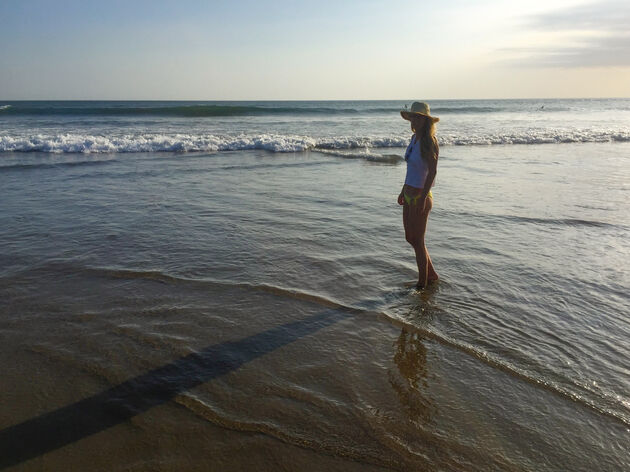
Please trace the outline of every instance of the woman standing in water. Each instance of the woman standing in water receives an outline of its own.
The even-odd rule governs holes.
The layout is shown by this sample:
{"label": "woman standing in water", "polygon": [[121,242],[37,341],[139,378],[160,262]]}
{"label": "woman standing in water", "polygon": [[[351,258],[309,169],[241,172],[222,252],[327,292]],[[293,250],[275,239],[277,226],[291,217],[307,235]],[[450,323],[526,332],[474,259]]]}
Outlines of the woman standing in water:
{"label": "woman standing in water", "polygon": [[425,288],[428,282],[439,279],[425,245],[425,236],[428,218],[433,205],[431,189],[436,175],[439,151],[439,147],[435,134],[435,125],[440,118],[430,116],[430,108],[428,104],[420,102],[414,102],[409,110],[401,111],[401,116],[410,122],[413,135],[405,153],[405,159],[407,163],[407,171],[404,185],[398,198],[399,205],[403,205],[403,221],[406,240],[411,244],[415,251],[419,274],[417,288]]}

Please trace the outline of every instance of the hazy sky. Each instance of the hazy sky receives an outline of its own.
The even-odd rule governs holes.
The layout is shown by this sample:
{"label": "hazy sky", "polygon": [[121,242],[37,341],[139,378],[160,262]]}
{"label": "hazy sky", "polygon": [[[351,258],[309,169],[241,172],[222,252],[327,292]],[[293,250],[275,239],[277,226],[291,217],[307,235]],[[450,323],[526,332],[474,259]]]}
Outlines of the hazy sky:
{"label": "hazy sky", "polygon": [[342,99],[574,97],[630,97],[630,1],[515,0],[353,1],[248,0],[244,1],[161,0],[0,0],[0,99]]}

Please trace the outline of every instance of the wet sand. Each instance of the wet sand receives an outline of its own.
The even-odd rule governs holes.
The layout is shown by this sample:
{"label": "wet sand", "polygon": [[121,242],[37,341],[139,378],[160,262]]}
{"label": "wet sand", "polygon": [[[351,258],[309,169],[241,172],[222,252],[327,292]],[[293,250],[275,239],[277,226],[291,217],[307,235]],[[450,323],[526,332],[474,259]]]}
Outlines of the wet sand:
{"label": "wet sand", "polygon": [[[99,274],[73,274],[68,272],[39,295],[50,300],[47,326],[39,324],[19,337],[11,335],[11,323],[4,323],[3,358],[13,360],[5,369],[2,395],[13,407],[3,411],[5,428],[0,432],[2,466],[17,464],[16,470],[248,470],[562,470],[583,470],[582,459],[566,454],[566,445],[585,450],[600,470],[615,470],[614,455],[622,452],[625,427],[554,393],[505,372],[427,336],[421,329],[389,319],[382,313],[336,305],[305,294],[266,287],[231,287],[213,283],[160,279],[151,274],[109,270]],[[12,304],[12,311],[23,317],[40,315],[47,308],[25,296]],[[415,294],[418,315],[431,316],[431,294]],[[602,441],[595,446],[574,427],[587,424]],[[8,290],[18,291],[23,282],[18,279]],[[64,310],[53,309],[63,299]],[[39,276],[49,277],[44,267]]]}

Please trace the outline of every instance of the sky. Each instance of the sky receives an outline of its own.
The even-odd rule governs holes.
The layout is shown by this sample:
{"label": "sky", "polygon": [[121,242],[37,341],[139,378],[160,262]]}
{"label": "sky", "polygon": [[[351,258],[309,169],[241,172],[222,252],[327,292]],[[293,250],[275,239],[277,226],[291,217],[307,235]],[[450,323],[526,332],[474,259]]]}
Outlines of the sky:
{"label": "sky", "polygon": [[0,100],[34,99],[287,100],[392,99],[410,98],[437,99],[630,97],[630,1],[521,0],[355,1],[245,0],[107,0],[0,0]]}

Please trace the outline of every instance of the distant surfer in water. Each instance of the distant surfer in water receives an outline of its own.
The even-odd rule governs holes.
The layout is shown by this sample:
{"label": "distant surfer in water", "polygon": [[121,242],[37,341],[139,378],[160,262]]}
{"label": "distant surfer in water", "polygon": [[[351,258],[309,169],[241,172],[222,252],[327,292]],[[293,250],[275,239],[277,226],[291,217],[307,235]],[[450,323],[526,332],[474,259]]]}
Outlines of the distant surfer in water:
{"label": "distant surfer in water", "polygon": [[419,274],[417,288],[422,289],[426,287],[427,283],[438,279],[438,275],[435,270],[425,244],[425,237],[428,217],[433,205],[433,198],[431,190],[436,175],[439,152],[439,147],[435,134],[435,125],[440,118],[430,116],[430,108],[428,104],[420,102],[414,102],[409,110],[400,111],[402,117],[410,122],[413,134],[405,153],[405,159],[407,163],[407,171],[404,185],[398,197],[398,204],[403,206],[403,221],[406,240],[414,247]]}

